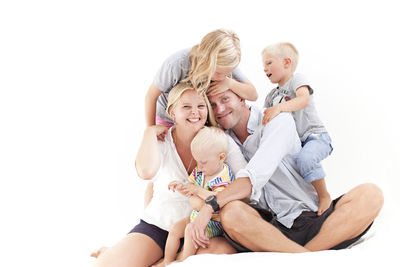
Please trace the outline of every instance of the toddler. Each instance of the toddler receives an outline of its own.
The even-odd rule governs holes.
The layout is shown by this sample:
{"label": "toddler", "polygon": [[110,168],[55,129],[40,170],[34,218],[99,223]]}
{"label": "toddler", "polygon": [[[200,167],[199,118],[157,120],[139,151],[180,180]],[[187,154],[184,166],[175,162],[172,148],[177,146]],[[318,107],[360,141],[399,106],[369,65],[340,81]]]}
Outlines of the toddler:
{"label": "toddler", "polygon": [[294,118],[296,124],[296,128],[302,143],[302,148],[298,156],[297,165],[300,173],[305,180],[313,185],[318,193],[319,199],[318,215],[321,215],[329,206],[331,202],[331,198],[327,190],[324,177],[325,173],[319,161],[325,159],[332,151],[331,140],[329,135],[323,124],[319,118],[315,106],[313,96],[314,91],[311,87],[305,76],[295,72],[298,60],[298,50],[290,43],[276,43],[265,48],[262,52],[262,56],[264,67],[264,72],[271,82],[279,85],[266,96],[264,107],[264,111],[263,124],[266,124],[281,112],[291,112]]}

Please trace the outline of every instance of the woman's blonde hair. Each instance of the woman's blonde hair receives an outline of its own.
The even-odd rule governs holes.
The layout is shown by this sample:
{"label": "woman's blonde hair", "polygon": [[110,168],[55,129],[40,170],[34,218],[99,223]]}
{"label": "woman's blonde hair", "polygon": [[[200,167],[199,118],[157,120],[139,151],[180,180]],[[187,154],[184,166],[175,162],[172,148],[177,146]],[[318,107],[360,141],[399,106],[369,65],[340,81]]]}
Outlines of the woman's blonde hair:
{"label": "woman's blonde hair", "polygon": [[268,55],[279,58],[279,59],[290,58],[292,63],[291,68],[291,69],[293,73],[296,69],[298,62],[299,55],[297,50],[294,45],[288,42],[280,42],[282,43],[278,43],[270,45],[264,48],[262,52],[262,57],[263,59]]}
{"label": "woman's blonde hair", "polygon": [[[168,104],[166,110],[167,114],[171,117],[171,112],[182,95],[182,94],[188,90],[196,90],[190,82],[186,82],[182,81],[176,85],[172,88],[168,95]],[[197,92],[205,101],[207,106],[208,114],[206,125],[210,125],[215,126],[217,125],[215,118],[212,111],[211,105],[207,97],[205,92]]]}
{"label": "woman's blonde hair", "polygon": [[229,150],[229,141],[227,136],[221,128],[215,127],[203,127],[196,135],[193,139],[191,143],[191,151],[200,151],[208,153],[223,153],[227,154]]}
{"label": "woman's blonde hair", "polygon": [[190,81],[198,92],[206,92],[211,82],[211,78],[215,72],[217,67],[227,67],[236,68],[240,61],[241,57],[240,41],[237,35],[233,31],[221,29],[219,29],[209,33],[205,36],[203,38],[199,44],[192,47],[190,54],[191,69],[187,78],[183,81]]}

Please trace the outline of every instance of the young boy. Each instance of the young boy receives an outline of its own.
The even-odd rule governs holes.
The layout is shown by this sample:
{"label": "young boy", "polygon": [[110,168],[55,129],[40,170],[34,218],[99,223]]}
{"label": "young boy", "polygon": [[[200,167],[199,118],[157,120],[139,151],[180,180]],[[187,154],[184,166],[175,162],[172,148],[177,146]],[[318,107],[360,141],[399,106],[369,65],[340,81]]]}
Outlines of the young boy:
{"label": "young boy", "polygon": [[319,198],[319,202],[318,215],[321,215],[329,206],[331,202],[331,198],[327,190],[324,178],[325,174],[320,162],[332,152],[331,139],[323,124],[317,114],[313,98],[313,90],[306,78],[302,75],[295,72],[298,60],[298,53],[296,48],[290,43],[276,43],[265,48],[262,52],[262,56],[264,67],[264,72],[271,82],[279,85],[266,96],[264,106],[265,108],[263,120],[264,125],[271,120],[281,112],[291,112],[294,118],[296,124],[296,128],[302,143],[302,148],[298,156],[297,165],[300,172],[305,181],[311,183],[317,191]]}
{"label": "young boy", "polygon": [[[220,129],[216,127],[203,127],[197,134],[192,141],[191,146],[191,150],[193,157],[197,162],[197,166],[189,177],[189,182],[186,184],[176,181],[169,183],[169,189],[173,191],[177,190],[184,195],[192,197],[190,199],[193,210],[190,216],[181,220],[174,224],[169,232],[165,250],[164,261],[155,266],[162,266],[167,265],[174,261],[182,261],[188,257],[195,254],[196,250],[190,237],[189,224],[197,215],[199,210],[207,197],[214,195],[221,191],[235,179],[228,165],[224,163],[229,147],[229,140],[225,133]],[[215,212],[206,229],[206,233],[209,238],[222,235],[222,227],[218,212]],[[184,236],[184,243],[182,251],[177,258],[177,254],[180,244],[180,239]]]}

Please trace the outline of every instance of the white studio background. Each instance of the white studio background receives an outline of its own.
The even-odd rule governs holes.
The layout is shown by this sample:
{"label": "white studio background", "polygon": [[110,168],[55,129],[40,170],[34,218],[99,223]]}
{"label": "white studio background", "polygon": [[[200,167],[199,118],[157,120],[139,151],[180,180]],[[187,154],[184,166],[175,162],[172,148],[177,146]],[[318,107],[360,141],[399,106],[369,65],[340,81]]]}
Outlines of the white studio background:
{"label": "white studio background", "polygon": [[318,111],[333,138],[334,154],[324,161],[329,189],[334,198],[361,182],[373,181],[385,191],[386,203],[382,215],[394,219],[399,185],[398,103],[400,98],[397,75],[399,68],[398,12],[393,1],[149,1],[14,1],[0,2],[0,204],[1,210],[0,231],[0,266],[91,266],[90,251],[102,245],[110,246],[124,236],[137,222],[143,206],[143,193],[146,183],[137,177],[134,167],[135,156],[144,128],[144,96],[159,66],[171,53],[198,43],[205,34],[217,28],[234,29],[241,39],[243,57],[240,67],[258,89],[260,106],[266,94],[273,87],[263,73],[260,54],[263,46],[280,41],[290,41],[296,45],[300,53],[299,72],[305,73],[313,84]]}

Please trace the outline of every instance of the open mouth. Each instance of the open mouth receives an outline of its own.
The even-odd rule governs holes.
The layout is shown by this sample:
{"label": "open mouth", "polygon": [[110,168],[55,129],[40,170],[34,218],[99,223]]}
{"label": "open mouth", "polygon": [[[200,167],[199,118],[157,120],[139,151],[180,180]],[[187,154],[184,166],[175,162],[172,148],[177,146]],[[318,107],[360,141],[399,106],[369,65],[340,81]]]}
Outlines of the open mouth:
{"label": "open mouth", "polygon": [[270,73],[268,74],[267,75],[268,79],[269,78],[273,75]]}

